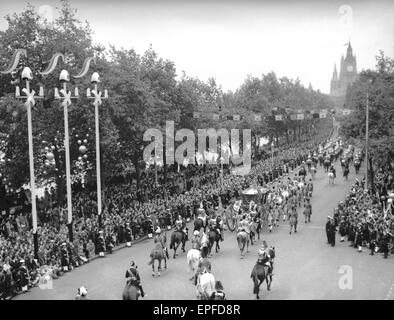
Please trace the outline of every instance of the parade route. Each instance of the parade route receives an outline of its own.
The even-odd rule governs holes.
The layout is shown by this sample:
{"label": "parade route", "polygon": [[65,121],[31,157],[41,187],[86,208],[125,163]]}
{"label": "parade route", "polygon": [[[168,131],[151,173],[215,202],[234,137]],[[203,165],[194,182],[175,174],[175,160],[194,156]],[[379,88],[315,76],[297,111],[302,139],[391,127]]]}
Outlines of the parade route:
{"label": "parade route", "polygon": [[[266,230],[261,234],[261,239],[251,247],[244,259],[240,259],[240,253],[237,245],[235,232],[225,231],[225,241],[220,244],[221,250],[211,258],[213,275],[222,282],[228,299],[256,299],[252,292],[252,284],[250,273],[257,258],[257,252],[263,239],[276,248],[275,268],[271,291],[266,291],[266,285],[262,283],[260,297],[263,299],[394,299],[390,293],[394,276],[394,260],[392,256],[384,260],[380,254],[371,257],[366,249],[361,253],[350,247],[347,241],[341,243],[337,234],[336,246],[332,247],[326,243],[325,225],[328,215],[332,215],[336,204],[343,199],[356,178],[353,167],[347,181],[343,177],[338,160],[335,164],[337,172],[337,178],[334,186],[328,184],[328,179],[323,167],[319,167],[314,182],[314,192],[312,200],[313,212],[310,223],[305,225],[301,207],[299,211],[298,233],[289,235],[289,222],[283,222],[270,233]],[[132,259],[137,263],[144,289],[147,295],[144,299],[170,300],[181,299],[196,299],[195,288],[188,279],[186,259],[186,253],[180,253],[175,260],[171,258],[167,261],[168,269],[164,270],[159,278],[152,277],[152,269],[148,264],[150,251],[153,246],[153,240],[148,239],[134,245],[93,261],[66,274],[58,280],[53,281],[53,289],[34,288],[28,293],[16,297],[15,299],[73,299],[79,286],[87,286],[90,299],[121,299],[121,294],[125,284],[125,272]],[[351,289],[340,289],[341,268],[345,268],[351,280]],[[190,250],[190,240],[186,245],[186,250]],[[167,236],[169,240],[172,231],[168,231]]]}

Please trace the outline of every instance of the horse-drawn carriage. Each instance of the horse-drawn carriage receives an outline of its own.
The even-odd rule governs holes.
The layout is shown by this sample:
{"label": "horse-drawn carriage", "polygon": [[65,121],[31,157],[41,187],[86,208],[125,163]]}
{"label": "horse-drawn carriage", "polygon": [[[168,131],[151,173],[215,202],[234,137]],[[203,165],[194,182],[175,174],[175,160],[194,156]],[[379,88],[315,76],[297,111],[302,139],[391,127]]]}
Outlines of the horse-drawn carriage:
{"label": "horse-drawn carriage", "polygon": [[250,214],[250,205],[252,201],[256,204],[261,203],[268,191],[268,189],[260,187],[252,187],[245,190],[241,192],[241,201],[237,201],[228,207],[225,213],[225,222],[227,226],[230,231],[234,231],[236,228],[240,219],[239,212],[241,209],[242,213]]}

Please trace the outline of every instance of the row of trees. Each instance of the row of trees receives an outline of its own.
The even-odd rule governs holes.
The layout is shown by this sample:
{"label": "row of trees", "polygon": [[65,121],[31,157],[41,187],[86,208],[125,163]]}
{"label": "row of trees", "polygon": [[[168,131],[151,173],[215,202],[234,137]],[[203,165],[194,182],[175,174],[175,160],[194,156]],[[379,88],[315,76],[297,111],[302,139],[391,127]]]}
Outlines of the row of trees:
{"label": "row of trees", "polygon": [[354,143],[364,146],[365,142],[366,128],[366,113],[367,93],[368,91],[369,113],[369,149],[372,162],[378,167],[391,168],[394,161],[394,63],[394,59],[384,55],[382,51],[376,57],[376,67],[372,70],[366,70],[360,73],[358,80],[348,89],[345,102],[346,107],[354,111],[342,121],[341,130],[343,135],[348,138],[353,140]]}
{"label": "row of trees", "polygon": [[[62,1],[58,19],[48,26],[41,19],[31,4],[21,14],[7,15],[8,28],[0,33],[0,69],[5,70],[14,51],[19,48],[27,49],[27,57],[21,62],[20,69],[28,65],[34,73],[33,88],[43,85],[45,89],[45,100],[38,102],[33,110],[33,130],[36,174],[40,183],[55,182],[60,197],[65,194],[64,169],[64,154],[62,146],[64,128],[62,107],[54,97],[54,87],[59,87],[58,75],[62,69],[67,69],[72,76],[78,73],[86,57],[96,56],[96,64],[92,66],[102,77],[101,87],[109,90],[109,99],[100,107],[100,126],[102,173],[105,179],[132,171],[138,173],[144,166],[142,152],[147,143],[143,141],[143,133],[149,128],[161,128],[164,133],[165,120],[174,120],[177,128],[189,128],[193,130],[200,128],[251,128],[257,144],[260,136],[280,137],[285,136],[289,142],[289,129],[293,129],[293,139],[299,139],[300,135],[295,134],[297,127],[302,133],[301,126],[310,127],[313,121],[296,122],[254,121],[249,117],[254,113],[271,115],[274,108],[280,113],[285,109],[332,109],[332,104],[327,96],[310,88],[304,88],[298,79],[294,81],[287,78],[278,79],[273,71],[259,78],[248,77],[240,88],[234,92],[226,92],[211,78],[207,82],[183,74],[178,80],[174,62],[162,58],[150,47],[141,55],[131,49],[119,49],[112,46],[109,50],[92,42],[92,30],[87,22],[83,23],[78,20],[75,9],[71,8],[67,1]],[[0,133],[1,173],[11,188],[17,189],[29,181],[26,113],[22,102],[15,100],[15,83],[24,86],[20,77],[0,74]],[[69,116],[72,168],[74,175],[84,168],[88,171],[87,179],[94,182],[94,109],[86,97],[82,97],[74,102],[69,109]],[[50,76],[43,77],[38,72],[46,68],[47,63],[55,52],[62,52],[67,57]],[[222,115],[233,115],[250,116],[239,122],[216,120],[205,117],[194,119],[190,116],[194,111],[203,114],[218,113]],[[84,79],[71,79],[71,86],[78,86],[82,94],[91,84],[87,75]],[[78,140],[82,140],[88,151],[85,157],[81,158]],[[49,164],[46,158],[47,148],[53,151],[55,164]]]}

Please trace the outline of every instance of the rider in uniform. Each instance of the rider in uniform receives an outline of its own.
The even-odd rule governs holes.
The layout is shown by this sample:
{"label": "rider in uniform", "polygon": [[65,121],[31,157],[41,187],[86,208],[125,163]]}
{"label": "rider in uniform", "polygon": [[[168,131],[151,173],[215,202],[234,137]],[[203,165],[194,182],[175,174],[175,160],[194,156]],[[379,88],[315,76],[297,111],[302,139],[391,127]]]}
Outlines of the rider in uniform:
{"label": "rider in uniform", "polygon": [[131,261],[130,267],[127,271],[126,269],[126,273],[125,277],[128,278],[126,279],[132,281],[132,285],[135,285],[140,291],[143,298],[145,295],[141,284],[140,277],[139,273],[137,269],[138,267],[135,263],[134,261]]}
{"label": "rider in uniform", "polygon": [[206,222],[207,216],[203,206],[203,204],[201,201],[200,206],[197,210],[197,218],[200,218],[203,222],[205,226],[206,224]]}
{"label": "rider in uniform", "polygon": [[160,227],[158,227],[155,232],[154,241],[154,243],[160,243],[163,249],[166,254],[167,258],[169,258],[169,254],[166,245],[166,241],[164,236]]}
{"label": "rider in uniform", "polygon": [[269,256],[269,252],[267,252],[268,248],[268,246],[265,240],[263,240],[263,245],[258,252],[258,257],[257,264],[264,266],[268,266],[268,274],[269,272],[272,276],[273,268],[273,267],[270,255]]}
{"label": "rider in uniform", "polygon": [[200,250],[201,248],[201,241],[200,232],[197,230],[195,230],[193,234],[192,241],[191,239],[192,249]]}
{"label": "rider in uniform", "polygon": [[176,230],[181,231],[184,233],[186,237],[186,242],[188,239],[187,233],[188,229],[187,227],[186,229],[186,220],[181,217],[181,215],[178,215],[178,220],[176,220]]}

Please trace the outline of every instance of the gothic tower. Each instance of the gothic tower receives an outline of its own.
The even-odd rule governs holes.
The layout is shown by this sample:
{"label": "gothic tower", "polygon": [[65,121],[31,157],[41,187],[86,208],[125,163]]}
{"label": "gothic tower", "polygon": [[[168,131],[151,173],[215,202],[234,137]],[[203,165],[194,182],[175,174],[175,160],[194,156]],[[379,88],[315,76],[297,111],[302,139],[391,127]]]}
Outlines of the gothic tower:
{"label": "gothic tower", "polygon": [[336,65],[334,65],[334,70],[333,75],[331,80],[330,91],[330,95],[338,99],[335,100],[344,100],[348,86],[354,82],[357,78],[357,64],[355,54],[354,56],[350,40],[347,45],[346,57],[342,56],[340,64],[339,77],[336,69]]}

